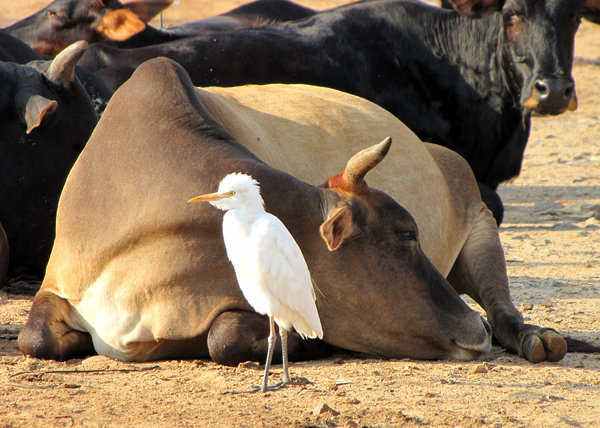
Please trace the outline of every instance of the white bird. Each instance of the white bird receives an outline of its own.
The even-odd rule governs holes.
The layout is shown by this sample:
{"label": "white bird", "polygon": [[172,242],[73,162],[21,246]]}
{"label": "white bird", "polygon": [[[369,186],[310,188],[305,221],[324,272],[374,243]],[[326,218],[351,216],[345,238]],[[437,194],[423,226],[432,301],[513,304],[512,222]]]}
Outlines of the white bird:
{"label": "white bird", "polygon": [[239,285],[246,299],[256,312],[268,316],[270,321],[270,334],[268,340],[268,351],[261,391],[265,393],[268,388],[268,378],[276,336],[274,322],[278,324],[282,345],[283,369],[283,381],[272,387],[274,389],[291,383],[288,368],[287,343],[287,332],[293,328],[304,338],[323,338],[323,332],[315,301],[315,295],[309,270],[300,249],[292,236],[283,223],[276,217],[264,210],[264,202],[260,194],[259,183],[247,174],[233,173],[224,177],[219,185],[218,192],[191,198],[189,202],[207,201],[217,208],[226,212],[223,218],[223,235],[228,257],[233,265]]}

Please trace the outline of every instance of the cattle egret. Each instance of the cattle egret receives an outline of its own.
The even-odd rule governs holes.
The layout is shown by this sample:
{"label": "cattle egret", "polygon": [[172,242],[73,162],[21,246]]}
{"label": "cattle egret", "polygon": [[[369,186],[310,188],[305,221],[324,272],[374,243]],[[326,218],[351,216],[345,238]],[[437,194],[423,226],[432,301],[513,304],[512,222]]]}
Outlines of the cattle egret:
{"label": "cattle egret", "polygon": [[247,174],[233,173],[224,177],[220,184],[217,192],[192,198],[189,202],[207,201],[218,209],[226,211],[223,220],[223,235],[228,257],[233,265],[239,285],[246,299],[256,312],[268,316],[270,323],[270,334],[268,340],[268,350],[261,392],[266,392],[268,388],[268,377],[276,338],[275,331],[275,321],[279,327],[282,346],[283,368],[283,381],[269,388],[274,389],[291,383],[288,368],[287,345],[287,332],[293,328],[304,338],[323,338],[323,332],[315,302],[315,295],[309,270],[300,249],[290,233],[281,221],[264,209],[264,202],[260,194],[259,183]]}

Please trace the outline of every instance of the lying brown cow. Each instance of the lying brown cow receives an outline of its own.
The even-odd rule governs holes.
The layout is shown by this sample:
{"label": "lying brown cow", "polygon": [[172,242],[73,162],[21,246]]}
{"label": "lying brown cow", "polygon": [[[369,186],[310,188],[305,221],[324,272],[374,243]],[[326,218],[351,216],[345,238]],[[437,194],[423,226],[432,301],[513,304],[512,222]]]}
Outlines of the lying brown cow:
{"label": "lying brown cow", "polygon": [[[18,341],[23,353],[42,358],[65,359],[93,351],[126,361],[210,356],[224,365],[265,358],[268,320],[254,313],[241,294],[223,246],[220,211],[185,203],[193,195],[215,191],[221,178],[232,171],[248,173],[259,181],[266,208],[285,223],[301,247],[319,291],[317,301],[326,342],[337,347],[390,357],[473,359],[490,350],[490,326],[457,295],[466,292],[483,306],[495,337],[502,346],[533,361],[560,360],[567,350],[566,341],[554,331],[526,324],[510,299],[503,253],[494,219],[481,199],[472,173],[464,160],[446,148],[424,144],[388,112],[365,100],[326,88],[280,85],[195,89],[182,67],[163,58],[146,62],[114,96],[68,179],[59,204],[56,239],[45,278]],[[389,135],[395,143],[380,165],[384,152],[362,158],[357,169],[356,151]],[[308,357],[299,341],[290,342],[290,355]],[[325,182],[321,189],[305,182]],[[321,224],[331,235],[319,233]],[[369,186],[361,179],[368,173]],[[350,157],[352,169],[344,169]]]}

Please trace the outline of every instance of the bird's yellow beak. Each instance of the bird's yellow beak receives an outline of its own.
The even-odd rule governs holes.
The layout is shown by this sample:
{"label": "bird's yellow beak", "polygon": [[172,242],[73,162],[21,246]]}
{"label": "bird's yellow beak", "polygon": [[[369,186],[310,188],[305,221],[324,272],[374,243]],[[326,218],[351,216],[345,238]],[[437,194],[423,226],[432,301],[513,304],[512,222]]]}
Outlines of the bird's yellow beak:
{"label": "bird's yellow beak", "polygon": [[189,203],[196,202],[205,202],[216,201],[224,199],[233,196],[230,191],[226,193],[213,193],[201,195],[188,200]]}

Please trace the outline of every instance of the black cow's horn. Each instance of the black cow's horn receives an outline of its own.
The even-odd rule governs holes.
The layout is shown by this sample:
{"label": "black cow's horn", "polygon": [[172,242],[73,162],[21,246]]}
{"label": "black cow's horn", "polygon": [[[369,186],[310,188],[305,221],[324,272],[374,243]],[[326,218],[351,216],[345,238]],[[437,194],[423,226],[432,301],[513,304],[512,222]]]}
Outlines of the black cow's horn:
{"label": "black cow's horn", "polygon": [[381,162],[389,151],[392,141],[391,137],[387,137],[382,142],[362,150],[350,158],[343,173],[343,182],[349,184],[353,189],[363,185],[364,177],[367,173]]}
{"label": "black cow's horn", "polygon": [[46,77],[51,81],[58,85],[69,86],[75,77],[75,68],[79,61],[86,51],[88,47],[88,43],[85,41],[78,41],[67,47],[57,55],[51,63],[46,73]]}

